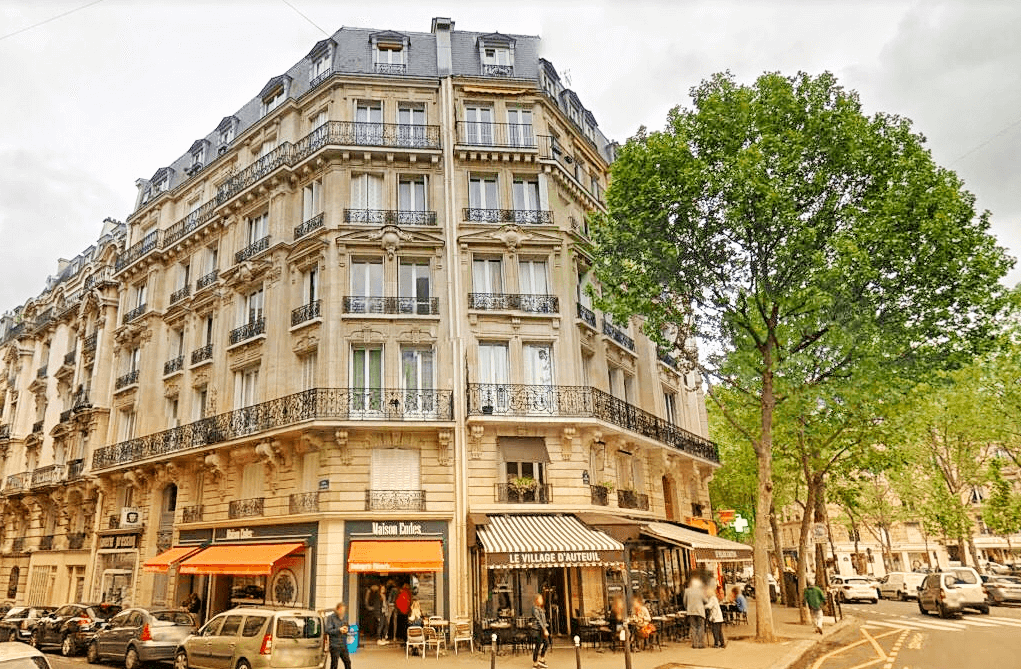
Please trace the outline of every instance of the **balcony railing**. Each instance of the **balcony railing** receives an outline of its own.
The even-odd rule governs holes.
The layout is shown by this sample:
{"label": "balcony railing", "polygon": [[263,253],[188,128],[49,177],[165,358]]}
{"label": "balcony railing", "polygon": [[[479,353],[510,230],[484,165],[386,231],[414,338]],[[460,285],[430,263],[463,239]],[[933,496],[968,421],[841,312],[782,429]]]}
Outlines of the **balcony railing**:
{"label": "balcony railing", "polygon": [[576,303],[577,309],[577,317],[593,329],[597,329],[595,312],[580,303]]}
{"label": "balcony railing", "polygon": [[318,75],[310,81],[309,88],[310,90],[315,88],[331,77],[334,71],[328,70]]}
{"label": "balcony railing", "polygon": [[375,73],[379,74],[394,75],[405,75],[407,72],[407,65],[402,63],[384,63],[378,62],[374,64]]}
{"label": "balcony railing", "polygon": [[659,361],[672,368],[676,370],[679,368],[677,359],[663,351],[658,351],[657,357]]}
{"label": "balcony railing", "polygon": [[72,350],[66,353],[63,360],[63,365],[74,365],[76,358],[76,350],[72,349]]}
{"label": "balcony railing", "polygon": [[292,327],[319,317],[321,316],[321,300],[317,299],[293,310],[291,314],[291,323]]}
{"label": "balcony railing", "polygon": [[54,464],[44,467],[35,469],[32,473],[31,484],[32,487],[40,487],[60,484],[64,482],[65,478],[65,466],[61,464]]}
{"label": "balcony railing", "polygon": [[59,423],[65,423],[69,421],[73,414],[73,409],[66,409],[61,412],[59,416]]}
{"label": "balcony railing", "polygon": [[598,389],[586,386],[573,386],[498,384],[473,384],[468,385],[468,415],[586,417],[598,419],[657,441],[677,450],[716,462],[719,458],[716,444]]}
{"label": "balcony railing", "polygon": [[321,213],[295,227],[294,230],[294,239],[297,240],[313,231],[324,227],[324,213]]}
{"label": "balcony railing", "polygon": [[523,488],[510,483],[495,483],[496,493],[496,503],[510,503],[514,504],[525,503],[548,504],[552,502],[552,488],[550,484],[544,483],[536,483],[532,488]]}
{"label": "balcony railing", "polygon": [[244,341],[265,333],[265,317],[260,317],[232,330],[229,337],[230,344],[233,345]]}
{"label": "balcony railing", "polygon": [[32,429],[32,434],[42,434],[44,426],[44,422],[45,421],[41,420],[34,423]]}
{"label": "balcony railing", "polygon": [[514,69],[513,65],[492,64],[482,64],[482,76],[507,77],[514,77]]}
{"label": "balcony railing", "polygon": [[215,198],[216,206],[222,205],[235,195],[264,178],[282,166],[291,165],[292,146],[289,142],[286,141],[239,172],[231,176],[222,183],[217,190]]}
{"label": "balcony railing", "polygon": [[173,544],[173,529],[161,529],[157,531],[156,546],[157,551],[161,553],[170,549]]}
{"label": "balcony railing", "polygon": [[43,551],[48,551],[53,549],[54,535],[44,535],[40,537],[38,550]]}
{"label": "balcony railing", "polygon": [[0,425],[0,440],[6,440],[10,439],[10,425]]}
{"label": "balcony railing", "polygon": [[259,517],[264,515],[264,504],[265,498],[260,497],[250,499],[232,500],[229,504],[228,515],[230,519],[246,518],[253,517]]}
{"label": "balcony railing", "polygon": [[214,270],[199,278],[196,282],[196,291],[199,291],[211,285],[217,281],[218,277],[218,270]]}
{"label": "balcony railing", "polygon": [[53,321],[54,315],[54,308],[50,307],[39,314],[35,319],[33,326],[37,332],[45,328]]}
{"label": "balcony railing", "polygon": [[438,298],[380,297],[344,296],[342,306],[344,313],[363,314],[397,314],[420,315],[439,315]]}
{"label": "balcony railing", "polygon": [[618,507],[626,509],[649,510],[649,496],[646,494],[638,493],[633,490],[622,489],[617,491]]}
{"label": "balcony railing", "polygon": [[192,506],[184,507],[182,510],[182,522],[185,523],[201,522],[203,518],[203,505],[194,505]]}
{"label": "balcony railing", "polygon": [[213,352],[213,344],[210,343],[192,351],[191,356],[191,364],[194,365],[212,358]]}
{"label": "balcony railing", "polygon": [[12,541],[12,553],[19,554],[25,552],[25,537],[15,537]]}
{"label": "balcony railing", "polygon": [[141,316],[147,311],[147,304],[142,304],[132,309],[124,314],[122,321],[123,324],[127,324]]}
{"label": "balcony railing", "polygon": [[84,466],[85,462],[84,459],[75,459],[68,462],[67,469],[66,481],[70,482],[81,479],[83,475]]}
{"label": "balcony railing", "polygon": [[329,121],[295,144],[292,157],[293,165],[328,145],[384,147],[415,149],[440,149],[440,125],[408,124],[389,124],[369,122]]}
{"label": "balcony railing", "polygon": [[590,175],[585,173],[576,160],[572,159],[557,140],[551,136],[543,135],[538,136],[539,154],[540,159],[555,160],[579,187],[600,203],[604,203],[604,190],[598,181],[593,181]]}
{"label": "balcony railing", "polygon": [[436,225],[437,220],[435,211],[402,210],[365,209],[344,209],[344,222],[352,224],[385,225]]}
{"label": "balcony railing", "polygon": [[148,234],[140,241],[133,245],[117,258],[115,265],[116,271],[120,271],[153,250],[157,248],[159,241],[159,232],[155,230]]}
{"label": "balcony railing", "polygon": [[382,422],[453,421],[452,392],[448,390],[411,390],[382,388],[362,389],[340,388],[319,388],[304,391],[203,419],[168,430],[97,449],[93,456],[92,467],[96,470],[200,448],[308,421],[322,420],[339,421],[378,421]]}
{"label": "balcony railing", "polygon": [[134,384],[137,384],[140,370],[136,369],[118,377],[115,382],[115,390],[119,390]]}
{"label": "balcony railing", "polygon": [[98,332],[94,332],[86,337],[83,341],[83,352],[87,353],[95,351],[97,346],[98,338]]}
{"label": "balcony railing", "polygon": [[86,534],[83,532],[78,532],[76,533],[70,533],[67,535],[68,541],[68,548],[71,550],[80,550],[84,548],[86,538]]}
{"label": "balcony railing", "polygon": [[83,290],[88,290],[95,286],[96,286],[111,280],[113,272],[109,266],[104,266],[96,271],[88,277],[86,279],[83,284]]}
{"label": "balcony railing", "polygon": [[270,237],[267,235],[235,253],[235,264],[241,263],[262,252],[269,248]]}
{"label": "balcony railing", "polygon": [[535,149],[538,145],[532,124],[493,123],[489,122],[459,121],[457,125],[457,138],[459,144],[471,146]]}
{"label": "balcony railing", "polygon": [[463,219],[467,222],[494,223],[507,223],[549,225],[553,224],[553,212],[548,210],[510,209],[493,209],[463,208]]}
{"label": "balcony railing", "polygon": [[540,313],[551,314],[559,312],[559,300],[557,296],[551,295],[513,294],[493,293],[468,293],[469,309],[486,310],[515,310],[533,313]]}
{"label": "balcony railing", "polygon": [[48,365],[43,365],[37,369],[36,378],[39,379],[45,379],[48,375]]}
{"label": "balcony railing", "polygon": [[31,479],[31,472],[26,471],[9,475],[6,478],[3,492],[9,493],[22,491],[28,489]]}
{"label": "balcony railing", "polygon": [[314,513],[319,511],[319,491],[314,492],[296,493],[289,495],[289,514],[299,514]]}
{"label": "balcony railing", "polygon": [[76,391],[73,398],[73,402],[72,406],[74,411],[79,411],[93,407],[92,406],[89,395],[89,389],[83,387]]}
{"label": "balcony railing", "polygon": [[182,354],[165,362],[163,372],[165,376],[183,370],[184,355]]}
{"label": "balcony railing", "polygon": [[609,490],[607,487],[599,485],[590,485],[590,492],[591,502],[593,505],[608,506],[609,502]]}
{"label": "balcony railing", "polygon": [[424,490],[365,490],[365,511],[426,511],[426,495]]}
{"label": "balcony railing", "polygon": [[187,284],[171,293],[169,301],[171,305],[175,304],[188,297],[191,291],[190,284]]}
{"label": "balcony railing", "polygon": [[609,337],[615,342],[621,346],[631,351],[635,351],[635,343],[633,339],[626,334],[618,327],[612,324],[604,318],[602,322],[602,330],[603,334]]}
{"label": "balcony railing", "polygon": [[192,232],[200,228],[214,217],[213,213],[215,209],[216,204],[215,200],[210,200],[188,214],[185,218],[166,229],[163,234],[162,247],[167,248]]}

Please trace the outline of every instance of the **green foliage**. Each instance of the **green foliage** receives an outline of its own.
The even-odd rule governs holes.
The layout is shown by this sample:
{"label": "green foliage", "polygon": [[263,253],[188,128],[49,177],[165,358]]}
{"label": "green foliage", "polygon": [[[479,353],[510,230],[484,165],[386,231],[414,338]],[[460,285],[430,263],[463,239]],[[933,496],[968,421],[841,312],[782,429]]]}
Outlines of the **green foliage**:
{"label": "green foliage", "polygon": [[983,520],[992,532],[998,535],[1006,537],[1021,531],[1021,494],[1014,492],[1011,482],[1005,479],[1002,474],[1003,463],[999,459],[995,459],[990,466],[990,482],[991,492],[986,500],[982,513]]}

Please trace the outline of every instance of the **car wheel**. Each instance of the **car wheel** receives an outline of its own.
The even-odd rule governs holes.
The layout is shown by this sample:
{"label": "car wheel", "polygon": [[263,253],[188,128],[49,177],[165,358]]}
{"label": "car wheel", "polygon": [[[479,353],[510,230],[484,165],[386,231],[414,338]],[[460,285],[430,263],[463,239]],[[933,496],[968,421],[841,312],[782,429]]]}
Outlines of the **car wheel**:
{"label": "car wheel", "polygon": [[939,616],[944,619],[949,618],[949,613],[943,603],[940,603],[939,608]]}
{"label": "car wheel", "polygon": [[184,650],[180,650],[175,654],[174,665],[174,669],[189,669],[187,654]]}
{"label": "car wheel", "polygon": [[41,648],[40,647],[40,641],[38,633],[36,630],[33,630],[30,635],[29,644],[37,649]]}
{"label": "car wheel", "polygon": [[141,665],[140,659],[136,648],[130,646],[126,652],[124,661],[125,669],[139,669]]}
{"label": "car wheel", "polygon": [[61,645],[61,651],[62,655],[66,657],[70,657],[74,655],[76,650],[74,642],[69,634],[63,637]]}
{"label": "car wheel", "polygon": [[897,596],[898,599],[903,602],[906,602],[908,598],[907,597],[907,593],[902,591],[898,591]]}
{"label": "car wheel", "polygon": [[980,613],[984,615],[989,615],[990,611],[990,609],[989,605],[986,605],[979,608]]}
{"label": "car wheel", "polygon": [[241,660],[236,664],[236,669],[251,669],[251,667],[249,663],[245,660]]}
{"label": "car wheel", "polygon": [[97,642],[93,641],[88,647],[86,655],[87,662],[91,664],[98,664],[100,661]]}
{"label": "car wheel", "polygon": [[928,612],[922,603],[920,597],[918,601],[918,606],[919,610],[922,615],[928,615]]}

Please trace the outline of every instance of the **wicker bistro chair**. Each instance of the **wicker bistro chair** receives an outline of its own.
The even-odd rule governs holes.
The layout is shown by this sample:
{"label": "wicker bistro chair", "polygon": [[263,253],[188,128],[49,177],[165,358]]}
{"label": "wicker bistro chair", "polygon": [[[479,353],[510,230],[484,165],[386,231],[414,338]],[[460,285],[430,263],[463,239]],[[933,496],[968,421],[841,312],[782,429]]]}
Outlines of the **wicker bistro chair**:
{"label": "wicker bistro chair", "polygon": [[411,648],[420,648],[424,660],[426,653],[427,643],[424,628],[420,627],[409,626],[407,629],[406,650],[406,659],[409,657]]}
{"label": "wicker bistro chair", "polygon": [[462,642],[467,642],[470,646],[470,652],[474,654],[474,636],[472,632],[472,623],[465,621],[456,621],[454,624],[454,630],[453,643],[455,654],[456,655],[458,651],[458,644]]}
{"label": "wicker bistro chair", "polygon": [[430,646],[435,646],[437,660],[438,658],[441,644],[446,650],[446,643],[445,636],[439,633],[436,628],[428,626],[423,628],[424,632],[425,642],[427,651]]}

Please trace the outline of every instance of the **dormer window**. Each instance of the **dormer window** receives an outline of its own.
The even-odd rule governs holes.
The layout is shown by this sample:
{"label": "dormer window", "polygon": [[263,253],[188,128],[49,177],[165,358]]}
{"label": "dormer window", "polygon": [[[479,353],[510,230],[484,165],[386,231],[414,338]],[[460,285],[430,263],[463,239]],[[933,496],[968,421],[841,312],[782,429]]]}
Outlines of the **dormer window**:
{"label": "dormer window", "polygon": [[190,161],[190,165],[185,171],[189,176],[194,174],[204,166],[206,162],[206,140],[198,140],[189,148]]}
{"label": "dormer window", "polygon": [[228,126],[220,131],[219,136],[219,141],[221,145],[225,145],[230,143],[234,137],[234,131],[233,126]]}
{"label": "dormer window", "polygon": [[155,173],[151,180],[150,193],[153,197],[169,190],[170,176],[170,168],[162,168]]}
{"label": "dormer window", "polygon": [[312,62],[310,73],[310,81],[313,81],[322,75],[327,74],[331,68],[330,52],[326,51],[318,55],[317,59]]}
{"label": "dormer window", "polygon": [[478,43],[483,76],[495,76],[510,77],[514,76],[514,53],[515,39],[499,33],[494,33],[478,37]]}
{"label": "dormer window", "polygon": [[263,99],[263,116],[265,116],[280,105],[284,99],[284,92],[282,87],[281,87]]}
{"label": "dormer window", "polygon": [[310,62],[309,79],[309,87],[314,88],[327,79],[332,72],[332,62],[336,44],[332,39],[326,39],[317,43],[309,53],[307,57]]}
{"label": "dormer window", "polygon": [[407,73],[408,51],[410,44],[410,39],[402,33],[391,31],[370,34],[370,42],[373,54],[374,71],[379,74],[393,74],[402,75]]}
{"label": "dormer window", "polygon": [[222,155],[226,150],[228,145],[232,142],[235,137],[238,122],[236,117],[232,116],[228,116],[223,119],[216,129],[218,140],[218,144],[217,155]]}
{"label": "dormer window", "polygon": [[282,104],[288,96],[289,86],[291,79],[286,75],[281,75],[271,79],[260,92],[259,96],[262,101],[262,116],[264,117]]}

